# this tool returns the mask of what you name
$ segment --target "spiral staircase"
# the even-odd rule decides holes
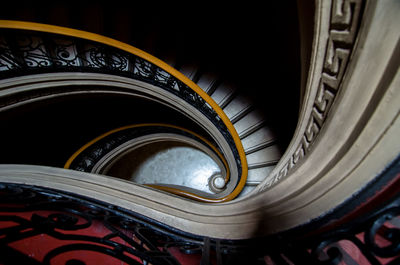
[[[248,170],[244,169],[246,181],[244,187],[240,187],[240,197],[244,196],[252,190],[266,178],[278,162],[289,140],[290,132],[294,128],[296,119],[299,99],[295,97],[291,100],[296,102],[287,110],[289,114],[281,113],[282,119],[274,117],[267,112],[272,106],[276,107],[278,102],[266,101],[272,105],[267,109],[261,105],[247,90],[254,84],[239,79],[234,77],[237,70],[230,72],[232,67],[212,58],[199,58],[195,51],[198,47],[194,45],[192,52],[186,48],[179,50],[180,42],[171,47],[167,45],[171,40],[171,36],[166,36],[162,29],[152,26],[149,30],[150,36],[142,36],[140,30],[134,37],[142,50],[152,53],[191,80],[195,86],[201,88],[224,114],[232,125],[244,150],[243,159]],[[3,163],[35,164],[61,167],[61,161],[54,162],[54,155],[46,157],[46,153],[63,153],[65,162],[65,155],[68,151],[72,156],[73,151],[69,149],[69,145],[77,146],[86,144],[78,138],[75,142],[67,140],[68,144],[64,144],[66,151],[60,145],[57,150],[44,150],[42,158],[36,153],[22,155],[18,152],[12,155],[17,145],[21,148],[32,150],[40,148],[47,148],[49,126],[57,128],[60,139],[71,138],[75,136],[62,133],[67,131],[71,132],[71,127],[53,120],[51,113],[63,120],[65,115],[60,107],[55,108],[47,107],[49,103],[45,103],[46,115],[39,105],[29,108],[36,108],[41,119],[20,116],[21,120],[6,118],[15,115],[9,110],[3,117],[11,122],[4,131],[4,139],[9,139],[25,130],[20,124],[27,124],[28,120],[37,120],[42,127],[42,131],[38,130],[31,138],[24,136],[19,137],[26,139],[16,143],[7,142],[2,145],[9,148],[4,153]],[[24,36],[11,37],[6,32],[2,40],[2,49],[8,53],[2,60],[3,74],[10,70],[15,72],[7,77],[20,75],[14,70],[20,67],[16,61],[17,54],[29,54],[24,58],[27,72],[33,69],[38,73],[53,62],[46,59],[44,54],[56,54],[57,58],[68,59],[78,57],[78,44],[72,46],[67,42],[60,48],[60,40],[52,42],[49,46],[49,37],[36,36],[29,40],[24,40]],[[115,8],[113,12],[109,11],[107,5],[94,5],[88,4],[81,9],[90,9],[94,14],[87,13],[81,14],[77,11],[61,5],[49,6],[43,15],[36,5],[16,8],[14,16],[20,15],[33,18],[34,21],[45,22],[49,24],[61,24],[57,19],[51,16],[55,13],[61,13],[68,17],[68,22],[61,21],[73,26],[77,23],[79,29],[86,29],[105,35],[109,35],[115,39],[126,40],[130,24],[121,32],[119,25],[104,22],[103,29],[97,25],[90,24],[90,19],[99,16],[105,20],[112,17],[110,13],[120,14],[120,19],[125,20],[129,19],[123,10],[124,5]],[[80,138],[93,139],[113,128],[115,118],[126,121],[120,126],[125,126],[129,123],[151,122],[153,119],[167,124],[173,115],[177,120],[182,114],[172,113],[155,118],[154,110],[158,108],[163,113],[172,111],[154,103],[136,102],[132,99],[132,105],[140,104],[147,113],[141,113],[141,117],[136,119],[128,118],[131,112],[139,112],[138,108],[129,107],[126,99],[121,99],[121,104],[127,104],[124,114],[121,108],[110,103],[105,103],[103,99],[93,99],[91,105],[106,104],[114,112],[95,114],[81,106],[79,111],[75,110],[73,115],[90,116],[92,120],[98,119],[95,115],[102,116],[102,120],[96,124],[90,120],[91,126],[80,124]],[[209,180],[212,174],[222,174],[224,170],[214,171],[203,177],[201,190],[215,193],[214,181]],[[188,168],[184,175],[174,177],[181,180],[169,180],[169,183],[187,183],[196,178],[187,172],[197,170]],[[161,15],[157,8],[155,14],[136,15],[134,20],[147,19],[161,21],[165,15]],[[139,183],[146,184],[169,184],[160,179],[148,183],[143,176]],[[202,54],[213,54],[211,45],[204,45]],[[193,23],[193,27],[200,31],[203,26],[201,23]],[[34,137],[39,137],[43,147],[36,146]],[[177,28],[176,21],[172,19],[168,28]],[[183,45],[193,45],[193,41],[182,39]],[[211,30],[207,33],[214,37],[218,34],[218,30]],[[271,96],[277,100],[281,93],[271,92]],[[190,121],[186,121],[182,126],[187,128],[192,126]],[[223,53],[224,56],[239,44],[236,44]],[[287,124],[280,121],[289,116]],[[178,172],[179,165],[174,167],[173,172]],[[75,98],[81,105],[84,99]],[[217,23],[213,17],[208,23]],[[41,65],[46,67],[41,69],[35,66]],[[155,171],[146,174],[157,175]],[[242,75],[246,75],[248,70],[244,70]],[[92,172],[81,167],[80,170]],[[279,131],[285,131],[278,137]],[[240,60],[235,67],[240,67]],[[136,30],[132,30],[132,34],[136,34]],[[160,164],[158,170],[163,170]],[[241,49],[248,49],[244,45]],[[70,104],[77,104],[73,100]],[[195,184],[191,183],[184,188]],[[20,107],[19,112],[24,112]],[[24,101],[17,98],[16,101]],[[164,174],[172,174],[171,171]],[[222,188],[226,185],[220,184]],[[296,67],[292,67],[294,72]]]
[[[51,5],[29,2],[13,3],[0,11],[0,194],[4,203],[0,203],[0,249],[10,254],[0,262],[10,263],[14,258],[22,262],[36,264],[37,260],[21,255],[23,238],[27,242],[37,235],[48,237],[42,252],[35,252],[42,263],[81,264],[79,259],[58,259],[70,251],[92,251],[132,264],[300,264],[322,264],[353,263],[358,249],[371,264],[395,264],[399,259],[398,223],[399,143],[399,35],[397,30],[399,5],[395,1],[331,0],[311,3],[296,1],[269,4],[268,9],[242,6],[220,7],[204,5],[188,10],[166,5],[135,4],[133,8],[124,1],[55,3]],[[337,241],[334,251],[327,247]],[[70,245],[60,243],[70,239]]]

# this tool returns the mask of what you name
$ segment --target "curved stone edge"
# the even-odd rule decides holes
[[[394,1],[369,1],[365,4],[363,18],[357,39],[341,82],[340,91],[331,106],[324,123],[306,158],[294,167],[292,172],[269,189],[262,191],[258,189],[258,194],[242,200],[216,205],[207,205],[189,202],[166,194],[158,193],[157,197],[147,189],[135,187],[135,203],[130,205],[125,197],[119,201],[108,196],[107,200],[120,203],[122,207],[131,205],[132,210],[181,230],[196,234],[220,238],[241,239],[270,234],[292,228],[324,214],[350,197],[356,192],[361,192],[364,187],[375,178],[396,158],[400,150],[400,143],[397,139],[400,134],[399,108],[400,104],[399,43],[399,33],[397,29],[399,22],[399,5]],[[317,14],[330,14],[331,8],[336,2],[320,1],[317,5]],[[300,120],[299,126],[306,128],[308,120],[304,108],[301,116],[307,118]],[[311,72],[309,82],[318,84],[320,79],[316,79]],[[315,96],[308,108],[308,113],[312,113]],[[304,135],[304,131],[298,135],[299,142]],[[313,60],[312,67],[316,68],[319,64]],[[296,150],[297,146],[292,144],[291,151]],[[18,181],[27,181],[28,175]],[[113,193],[116,188],[109,189]],[[316,86],[307,90],[319,88]],[[314,96],[318,90],[313,90]]]

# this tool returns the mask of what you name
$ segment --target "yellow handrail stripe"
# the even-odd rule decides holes
[[[37,31],[63,35],[80,38],[105,44],[128,52],[142,58],[158,66],[184,83],[203,98],[214,110],[225,124],[231,135],[234,141],[240,157],[242,169],[242,176],[241,176],[238,184],[233,192],[226,197],[230,197],[226,201],[231,200],[237,196],[241,191],[246,183],[248,167],[244,149],[238,134],[236,130],[231,122],[224,112],[214,100],[195,83],[184,75],[166,63],[155,57],[137,48],[130,45],[111,38],[94,33],[58,26],[46,24],[31,22],[8,20],[0,20],[0,28]]]
[[[223,163],[227,171],[227,175],[225,179],[226,182],[229,181],[230,170],[225,159],[218,149],[212,145],[209,141],[200,135],[194,132],[184,128],[177,126],[169,124],[157,123],[145,123],[141,124],[137,124],[129,125],[117,128],[109,131],[97,137],[86,144],[76,151],[67,161],[64,166],[64,168],[69,168],[74,160],[78,156],[86,149],[95,143],[104,138],[114,133],[128,129],[140,127],[153,126],[168,127],[178,129],[186,132],[197,137],[207,144],[219,157]]]
[[[225,183],[229,182],[230,175],[230,171],[227,163],[223,156],[216,147],[215,147],[206,139],[200,135],[187,129],[177,126],[168,124],[156,123],[147,123],[143,124],[139,124],[129,125],[117,128],[107,132],[97,137],[84,145],[73,154],[67,161],[64,166],[64,168],[69,169],[72,163],[81,153],[92,145],[104,138],[114,133],[128,129],[140,127],[151,126],[156,126],[169,127],[181,130],[193,135],[197,137],[207,144],[212,150],[216,153],[223,163],[226,170]],[[167,186],[163,186],[155,184],[144,184],[147,186],[159,189],[160,190],[167,191],[171,193],[192,199],[203,202],[217,202],[224,201],[224,197],[216,199],[206,197],[190,192]]]

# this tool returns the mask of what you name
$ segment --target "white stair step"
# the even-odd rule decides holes
[[[225,106],[224,111],[225,113],[231,121],[233,123],[237,122],[240,119],[250,111],[252,107],[251,101],[247,98],[241,95],[237,95],[230,103]]]
[[[279,160],[278,159],[276,160],[272,160],[258,163],[248,164],[248,169],[250,170],[259,168],[275,166],[278,164]]]
[[[208,72],[202,74],[197,82],[197,85],[204,91],[209,95],[213,93],[215,91],[217,83],[217,78],[215,74],[209,73]]]
[[[253,183],[257,182],[261,182],[271,173],[275,166],[269,166],[271,167],[266,167],[256,168],[248,170],[248,173],[247,182],[251,182]]]
[[[218,86],[216,90],[211,95],[212,99],[221,107],[229,100],[233,97],[235,91],[235,87],[227,83],[222,83],[222,84]]]
[[[252,148],[245,149],[245,154],[248,155],[273,145],[276,144],[276,140],[275,139],[271,139],[273,140],[263,142],[258,145],[251,147]]]
[[[251,165],[263,165],[261,164],[270,165],[275,163],[280,159],[281,155],[281,152],[276,144],[272,146],[268,147],[255,152],[250,154],[246,156],[249,167],[249,169]]]
[[[268,167],[264,167],[252,169],[251,168],[248,172],[248,177],[245,185],[242,191],[237,198],[243,198],[258,186],[272,171],[274,167],[275,166],[272,166]]]
[[[267,126],[263,126],[246,137],[246,138],[242,139],[242,144],[244,148],[247,153],[250,153],[264,147],[269,145],[275,141],[276,139],[275,135]]]
[[[235,123],[234,122],[234,126],[238,133],[240,138],[242,139],[248,136],[261,127],[263,126],[264,120],[263,113],[258,110],[253,110]]]
[[[274,145],[257,151],[246,156],[247,160],[247,163],[250,165],[254,164],[267,163],[273,163],[278,160],[282,155],[277,145]]]

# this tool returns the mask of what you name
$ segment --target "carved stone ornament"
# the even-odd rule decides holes
[[[314,73],[315,77],[319,79],[318,86],[310,89],[317,91],[314,94],[314,102],[307,118],[304,118],[302,122],[307,125],[302,128],[302,132],[298,132],[297,135],[302,135],[301,140],[296,147],[291,149],[291,153],[287,154],[285,160],[281,162],[274,171],[260,187],[260,192],[267,189],[288,175],[290,171],[294,168],[296,164],[303,160],[312,147],[328,116],[337,94],[340,93],[342,80],[348,64],[349,58],[355,45],[362,14],[363,0],[336,0],[332,2],[329,23],[328,36],[321,35],[322,39],[313,41],[318,41],[318,46],[324,46],[325,48],[316,60],[321,60],[323,57],[323,64],[319,71]],[[311,104],[311,100],[309,97],[305,104]]]

